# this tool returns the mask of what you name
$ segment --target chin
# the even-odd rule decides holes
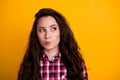
[[[49,50],[54,49],[51,47],[44,47],[44,49]]]

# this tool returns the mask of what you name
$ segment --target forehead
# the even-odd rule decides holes
[[[38,20],[37,25],[49,25],[56,24],[57,26],[57,23],[55,19],[53,18],[55,17],[49,16],[44,16],[39,19]]]

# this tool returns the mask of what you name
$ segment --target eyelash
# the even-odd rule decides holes
[[[55,31],[57,28],[56,27],[52,27],[51,30],[51,31]],[[39,29],[39,33],[40,31],[41,33],[46,31],[44,30],[46,29]]]
[[[39,29],[39,32],[45,32],[45,29]]]
[[[58,28],[55,27],[52,27],[51,30],[54,31]]]

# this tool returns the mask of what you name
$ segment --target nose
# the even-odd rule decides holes
[[[46,31],[45,35],[45,39],[47,39],[51,37],[51,33],[48,31]]]

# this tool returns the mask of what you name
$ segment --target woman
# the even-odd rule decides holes
[[[27,50],[26,51],[25,55],[18,74],[18,80],[88,80],[87,72],[86,67],[84,61],[80,52],[80,50],[71,30],[65,19],[61,14],[54,10],[49,8],[46,8],[39,10],[37,14],[36,12],[35,19],[30,35],[30,38]]]

